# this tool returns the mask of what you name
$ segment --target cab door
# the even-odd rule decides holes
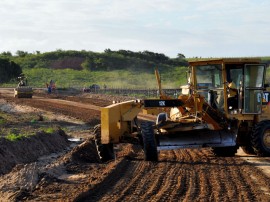
[[[244,68],[244,74],[243,91],[244,95],[243,96],[244,101],[243,106],[243,114],[260,114],[262,109],[262,96],[264,84],[265,69],[265,65],[261,64],[246,64]]]

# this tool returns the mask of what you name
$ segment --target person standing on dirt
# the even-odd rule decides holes
[[[49,84],[48,88],[48,92],[50,95],[51,91],[51,86]]]
[[[47,82],[46,85],[48,94],[52,93],[51,92],[51,84],[50,86]],[[50,83],[51,83],[51,82],[50,81]]]

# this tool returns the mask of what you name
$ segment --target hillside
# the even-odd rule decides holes
[[[41,53],[37,52],[32,54],[26,52],[20,51],[14,56],[6,52],[0,55],[2,58],[6,58],[20,65],[24,73],[28,76],[30,85],[37,87],[44,87],[46,82],[50,81],[51,79],[55,80],[58,87],[79,87],[88,86],[94,83],[96,83],[103,86],[104,84],[111,87],[127,87],[152,88],[156,87],[156,83],[154,73],[154,69],[157,67],[162,74],[165,86],[174,88],[185,82],[180,80],[185,80],[185,67],[187,66],[187,62],[182,54],[177,58],[170,58],[163,54],[146,51],[140,52],[134,52],[125,50],[113,51],[107,48],[103,53],[99,53],[88,51],[75,51],[69,50],[67,51],[59,50],[52,52]],[[14,85],[14,80],[6,85]]]
[[[78,88],[87,87],[93,84],[116,88],[156,88],[157,86],[154,74],[154,69],[158,68],[161,75],[163,88],[176,88],[186,83],[187,60],[195,60],[199,58],[192,58],[186,59],[183,54],[178,54],[178,58],[170,58],[163,54],[146,51],[140,52],[134,52],[127,50],[123,50],[113,51],[107,48],[103,53],[91,52],[92,51],[57,50],[57,51],[41,53],[37,51],[34,53],[29,53],[22,51],[17,51],[16,55],[13,55],[9,52],[4,52],[0,54],[0,58],[9,60],[14,63],[19,65],[24,73],[28,76],[29,85],[36,87],[45,87],[45,84],[51,80],[56,82],[57,87],[76,87]],[[17,82],[14,77],[9,83],[2,84],[2,86],[8,86],[13,87]],[[269,64],[270,57],[262,57],[262,61]],[[268,84],[270,79],[269,72],[266,76]]]
[[[140,52],[134,52],[126,50],[112,51],[110,49],[106,49],[103,53],[100,53],[88,51],[82,51],[66,50],[68,51],[59,50],[51,52],[42,53],[38,52],[34,53],[29,53],[21,51],[17,51],[17,54],[14,56],[5,52],[0,55],[2,57],[7,57],[11,60],[20,65],[23,69],[30,68],[40,68],[63,69],[68,68],[76,70],[80,70],[84,69],[93,71],[104,70],[134,69],[147,69],[153,66],[158,66],[164,68],[179,66],[183,66],[187,65],[187,62],[183,56],[176,58],[170,58],[163,54],[146,51]]]

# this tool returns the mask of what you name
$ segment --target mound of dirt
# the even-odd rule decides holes
[[[60,151],[66,148],[69,144],[67,137],[64,131],[59,129],[59,130],[52,133],[39,132],[34,135],[27,138],[23,138],[17,141],[10,141],[5,138],[0,138],[0,174],[5,174],[9,172],[15,165],[25,163],[29,163],[37,160],[41,156],[50,154],[56,152]]]
[[[57,69],[64,69],[68,68],[70,69],[81,70],[83,69],[81,65],[85,59],[80,57],[64,57],[66,58],[62,58],[57,60],[51,60],[50,67],[50,68]]]
[[[92,138],[88,138],[82,143],[74,148],[73,149],[73,150],[66,155],[64,159],[66,163],[96,163],[100,162],[100,161],[96,148],[94,140]]]

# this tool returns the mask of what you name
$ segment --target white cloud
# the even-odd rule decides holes
[[[23,50],[30,52],[38,50],[43,51],[52,51],[59,48],[64,49],[102,51],[107,47],[115,50],[122,49],[137,51],[149,50],[155,52],[159,52],[174,57],[180,52],[189,57],[196,56],[210,57],[219,56],[237,56],[270,55],[269,27],[270,21],[269,11],[270,1],[234,0],[223,1],[197,0],[150,0],[146,1],[140,0],[79,0],[75,1],[67,0],[49,0],[45,1],[25,0],[0,0],[0,37],[1,43],[0,52]]]

